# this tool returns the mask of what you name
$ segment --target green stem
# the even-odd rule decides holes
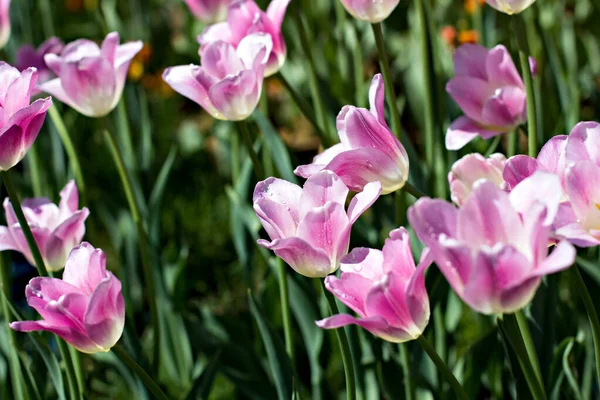
[[[437,353],[433,346],[430,344],[424,336],[419,336],[416,340],[423,349],[425,351],[436,366],[439,372],[441,373],[452,388],[457,398],[463,400],[468,400],[468,397],[464,391],[462,387],[446,364],[444,362]]]
[[[405,400],[413,400],[415,396],[414,387],[410,374],[410,364],[409,353],[406,342],[402,344],[399,344],[399,348],[401,360],[401,367],[403,371],[404,379],[404,384]]]
[[[529,357],[525,343],[517,321],[517,317],[513,314],[503,315],[503,319],[505,330],[522,370],[531,393],[535,400],[543,400],[547,399],[542,382],[537,378],[535,370]]]
[[[74,348],[68,345],[69,355],[73,366],[78,392],[81,396],[84,396],[85,392],[84,373],[81,362],[80,353]]]
[[[112,154],[113,159],[117,168],[133,219],[137,227],[138,236],[142,265],[150,310],[152,327],[154,328],[153,365],[155,369],[160,365],[160,324],[154,278],[150,258],[148,239],[146,231],[144,227],[138,201],[133,190],[133,184],[125,166],[122,155],[119,150],[114,138],[108,131],[104,131],[105,138]]]
[[[512,17],[512,18],[519,48],[519,55],[523,79],[525,84],[527,100],[528,136],[528,153],[530,157],[537,157],[537,129],[536,106],[533,82],[533,78],[530,67],[528,58],[529,52],[525,28],[522,16],[518,14]]]
[[[277,258],[277,264],[279,284],[281,307],[285,339],[286,351],[291,361],[292,365],[295,365],[295,361],[292,325],[290,310],[287,276],[287,268],[280,258]]]
[[[125,101],[125,95],[123,94],[117,106],[117,116],[118,138],[121,148],[123,151],[123,157],[125,161],[125,165],[131,170],[136,166],[135,157],[134,148],[132,143],[131,132],[129,124]]]
[[[600,321],[595,306],[579,270],[576,266],[572,266],[568,271],[577,287],[577,291],[581,297],[586,309],[592,330],[594,345],[596,365],[596,370],[598,382],[600,385]]]
[[[422,197],[427,197],[427,195],[418,189],[407,181],[402,189],[417,199],[421,198]]]
[[[264,171],[261,163],[256,152],[255,152],[253,143],[247,121],[238,121],[238,125],[242,139],[250,157],[254,168],[255,173],[259,181],[265,179]]]
[[[350,347],[345,329],[344,327],[335,330],[340,347],[345,374],[346,382],[346,400],[356,400],[356,387],[354,369]],[[324,286],[322,286],[324,294],[328,302],[331,315],[335,315],[339,313],[335,298]]]
[[[308,103],[303,99],[280,71],[275,75],[275,76],[286,89],[288,93],[300,111],[309,121],[313,126],[317,134],[323,143],[324,146],[328,147],[333,144],[331,140],[325,132],[317,120],[313,111]]]
[[[433,98],[432,93],[433,89],[430,74],[432,65],[429,52],[429,37],[428,33],[425,7],[424,0],[417,0],[417,7],[420,29],[420,40],[421,48],[422,66],[424,89],[424,108],[425,130],[425,152],[427,165],[432,169],[434,161],[434,151],[435,147],[434,138],[434,131]]]
[[[57,342],[59,349],[60,354],[62,359],[65,364],[65,373],[67,378],[67,382],[70,394],[72,399],[81,399],[83,398],[81,394],[78,389],[77,382],[72,362],[69,351],[69,347],[67,343],[59,337],[56,337]]]
[[[20,364],[18,355],[18,351],[15,332],[8,327],[8,321],[10,321],[10,315],[8,305],[8,300],[10,297],[10,289],[8,283],[8,277],[9,275],[6,263],[4,261],[4,257],[0,256],[0,286],[4,295],[0,296],[0,301],[5,322],[5,327],[8,338],[8,357],[10,372],[11,383],[13,390],[13,395],[16,400],[22,400],[26,399],[26,389],[24,388]]]
[[[127,365],[141,380],[146,387],[153,395],[155,399],[160,400],[170,400],[166,395],[161,389],[158,385],[144,369],[132,358],[129,355],[120,345],[116,345],[111,349],[123,363]]]
[[[517,154],[519,150],[518,151],[519,133],[518,127],[514,132],[510,133],[508,133],[507,154],[508,157],[511,157]]]
[[[238,182],[238,179],[240,175],[240,167],[241,169],[240,160],[240,141],[239,136],[234,133],[231,136],[231,169],[232,181],[234,185]]]
[[[405,214],[407,206],[406,197],[402,191],[394,191],[395,214],[395,222],[398,227],[403,225],[405,221]]]
[[[389,107],[392,120],[392,129],[399,139],[401,135],[401,123],[397,103],[397,97],[394,88],[393,80],[391,76],[390,66],[385,46],[381,23],[371,24],[374,35],[380,62],[380,66],[384,81],[387,93],[388,107]]]
[[[70,162],[76,181],[80,199],[80,205],[85,205],[87,204],[85,184],[77,152],[62,118],[55,105],[53,105],[49,108],[48,113],[52,121],[58,132],[66,152],[69,158]]]
[[[8,193],[10,201],[15,212],[18,221],[30,249],[36,267],[40,276],[48,276],[48,272],[41,254],[27,221],[23,213],[19,199],[10,174],[10,170],[6,171],[1,171],[0,174]]]
[[[38,155],[36,143],[34,143],[29,150],[27,154],[27,159],[30,172],[34,197],[41,197],[43,192],[42,186],[42,182],[39,155]]]
[[[492,155],[496,150],[501,140],[502,136],[503,135],[497,135],[492,141],[485,154],[484,157],[486,157],[486,158]]]
[[[528,357],[531,363],[537,378],[539,382],[543,385],[543,380],[540,367],[539,362],[534,343],[532,338],[527,319],[522,310],[515,312],[516,319],[521,333]]]
[[[52,8],[50,4],[49,0],[39,0],[39,7],[43,16],[42,21],[43,21],[42,26],[44,34],[44,37],[48,38],[55,35],[54,26],[52,16]]]

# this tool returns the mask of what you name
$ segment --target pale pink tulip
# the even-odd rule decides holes
[[[45,119],[47,110],[52,104],[51,98],[39,99],[30,104],[30,100],[38,75],[35,68],[29,68],[22,72],[4,62],[0,62],[0,170],[8,170],[22,160],[27,152],[31,147],[37,137]]]
[[[371,109],[357,108],[353,106],[345,106],[337,117],[337,128],[341,143],[335,145],[315,157],[312,164],[297,167],[294,173],[306,178],[322,170],[329,170],[337,174],[351,190],[360,191],[370,182],[379,181],[382,186],[382,194],[387,194],[398,190],[404,186],[408,178],[409,172],[409,158],[403,146],[389,128],[385,120],[384,105],[385,88],[382,76],[378,73],[372,80],[369,96]]]
[[[227,16],[227,9],[233,0],[184,0],[187,5],[196,18],[205,23],[212,23],[224,21]]]
[[[88,208],[78,209],[78,192],[74,181],[70,181],[60,192],[61,199],[58,206],[46,198],[25,199],[22,203],[23,212],[31,229],[46,265],[49,270],[58,271],[62,269],[72,248],[81,242],[85,232],[85,221],[89,214]],[[0,251],[13,250],[22,253],[29,262],[34,266],[34,260],[20,225],[18,222],[12,206],[8,198],[3,202],[8,226],[0,226]]]
[[[506,160],[505,156],[499,153],[493,154],[487,159],[480,154],[474,153],[465,156],[453,164],[451,171],[448,176],[452,201],[459,206],[462,206],[471,193],[474,183],[481,179],[486,179],[490,181],[500,188],[504,187],[503,171]]]
[[[489,181],[480,180],[475,183],[472,193],[459,210],[445,200],[422,198],[409,209],[408,217],[419,238],[429,247],[436,263],[458,296],[473,309],[484,314],[512,313],[526,306],[533,298],[543,276],[565,269],[573,264],[576,253],[574,247],[567,241],[561,241],[548,256],[548,247],[551,237],[551,225],[557,214],[562,195],[560,180],[555,174],[539,172],[521,182],[508,194]]]
[[[386,19],[399,4],[400,0],[341,0],[341,2],[347,11],[356,18],[373,24],[378,23]]]
[[[117,105],[121,97],[125,84],[130,63],[134,56],[142,49],[143,45],[142,41],[130,42],[120,45],[120,38],[117,32],[108,33],[100,48],[95,42],[85,39],[80,39],[66,45],[60,55],[54,54],[46,54],[44,58],[47,65],[58,77],[39,85],[39,89],[52,95],[76,110],[80,113],[89,117],[103,117],[112,111]]]
[[[210,26],[197,38],[202,48],[215,41],[224,41],[237,48],[241,42],[246,36],[258,33],[270,35],[272,40],[272,47],[267,55],[268,61],[264,72],[266,77],[273,75],[282,67],[285,62],[287,51],[281,28],[287,7],[291,0],[273,0],[269,5],[266,12],[262,11],[253,0],[234,0],[227,10],[227,21]]]
[[[122,335],[125,319],[125,307],[121,289],[121,283],[111,272],[106,270],[106,260],[104,252],[84,242],[72,250],[66,263],[62,279],[43,277],[33,278],[26,287],[26,297],[29,305],[38,311],[43,319],[38,321],[11,322],[10,327],[15,330],[23,332],[40,331],[48,331],[58,335],[78,350],[85,353],[107,352],[114,346]]]
[[[454,56],[455,75],[446,86],[446,90],[461,108],[465,115],[454,121],[449,128],[446,135],[446,148],[450,150],[458,150],[478,136],[488,139],[497,135],[512,131],[527,120],[525,87],[521,78],[507,49],[500,44],[490,50],[479,45],[465,44],[456,49]],[[531,69],[535,70],[535,62],[530,58]]]
[[[240,43],[236,50],[232,45],[223,41],[212,42],[200,49],[201,66],[191,65],[170,67],[164,71],[163,78],[174,90],[197,103],[216,119],[236,121],[243,120],[252,114],[258,104],[261,95],[267,59],[271,46],[271,39],[268,35],[260,34],[256,34],[245,37]]]
[[[520,13],[533,4],[536,0],[486,0],[487,3],[492,7],[500,11],[510,15]]]
[[[389,342],[400,343],[416,339],[422,334],[428,323],[430,315],[429,300],[425,285],[424,271],[433,262],[428,256],[429,250],[424,250],[420,264],[416,267],[411,251],[409,234],[404,227],[391,232],[383,247],[383,251],[365,248],[357,248],[342,259],[340,279],[331,274],[325,278],[325,287],[343,303],[359,315],[359,319],[347,314],[336,315],[317,322],[318,327],[329,329],[355,324],[364,328],[373,334]]]
[[[55,77],[54,73],[48,68],[44,58],[46,54],[60,54],[64,47],[63,41],[56,37],[51,37],[42,43],[37,49],[29,44],[23,46],[18,49],[16,57],[16,68],[23,71],[30,67],[36,68],[38,73],[38,78],[37,83],[38,85]]]
[[[361,214],[376,201],[381,191],[381,185],[377,182],[366,185],[363,191],[354,197],[346,212],[345,205],[348,189],[337,175],[326,170],[311,176],[306,182],[303,188],[289,182],[275,178],[270,178],[257,184],[253,196],[254,209],[263,226],[272,241],[258,240],[259,245],[272,250],[297,272],[308,277],[324,277],[333,272],[339,267],[340,260],[348,251],[351,227]]]
[[[4,47],[7,43],[10,37],[11,32],[10,9],[11,0],[0,0],[0,49]]]

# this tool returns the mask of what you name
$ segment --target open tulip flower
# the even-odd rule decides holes
[[[28,68],[22,72],[4,62],[0,62],[0,104],[1,108],[0,119],[0,171],[6,171],[21,161],[36,139],[45,119],[47,110],[52,104],[51,98],[39,99],[30,104],[30,98],[37,80],[38,74],[35,68]]]
[[[211,23],[220,22],[226,19],[228,6],[232,3],[232,0],[184,0],[187,5],[196,18],[206,23]]]
[[[257,184],[253,197],[254,209],[272,242],[262,239],[258,241],[259,245],[272,250],[298,273],[308,277],[324,277],[338,269],[340,260],[348,251],[351,227],[361,214],[376,201],[381,191],[381,185],[377,182],[366,185],[363,192],[356,195],[351,202],[346,212],[345,205],[348,189],[337,175],[328,171],[322,171],[310,177],[302,188],[289,182],[275,178],[270,178]]]
[[[8,41],[10,37],[11,32],[10,9],[11,0],[0,0],[0,49],[4,47]]]
[[[446,86],[446,90],[461,108],[465,115],[454,121],[449,128],[446,135],[446,148],[450,150],[458,150],[479,135],[486,140],[500,134],[511,132],[527,120],[526,95],[524,84],[507,49],[503,46],[499,45],[489,50],[483,46],[472,44],[465,44],[456,49],[454,56],[454,63],[455,75]],[[535,62],[530,58],[531,69],[535,71]]]
[[[268,60],[264,74],[268,77],[276,73],[285,63],[287,51],[281,28],[287,7],[291,0],[273,0],[269,5],[266,12],[262,11],[253,0],[234,0],[227,10],[227,21],[210,26],[197,38],[202,48],[215,41],[224,41],[237,48],[246,36],[258,33],[270,35],[272,40],[272,46],[267,54]]]
[[[120,45],[120,38],[117,32],[108,33],[100,48],[95,42],[84,39],[77,40],[66,45],[60,55],[50,53],[45,55],[44,59],[47,65],[58,77],[39,85],[39,89],[52,95],[76,110],[80,113],[89,117],[102,117],[108,114],[117,106],[123,91],[130,63],[134,56],[142,49],[143,45],[142,41],[130,42]]]
[[[400,343],[416,339],[422,334],[428,323],[430,314],[429,300],[425,285],[424,271],[431,263],[428,249],[424,251],[420,265],[416,267],[411,251],[409,234],[404,227],[391,232],[383,247],[383,251],[365,248],[357,248],[341,260],[341,273],[340,278],[330,274],[325,280],[326,288],[351,309],[358,314],[360,318],[345,314],[336,315],[317,322],[318,327],[329,329],[355,324],[364,328],[373,334],[389,342]]]
[[[520,13],[533,4],[537,0],[485,0],[490,6],[500,11],[510,15]]]
[[[548,245],[551,239],[551,225],[557,213],[562,195],[560,180],[555,174],[539,172],[522,182],[509,193],[502,190],[494,183],[486,180],[480,180],[475,183],[472,193],[459,210],[445,200],[425,198],[419,199],[409,210],[408,217],[419,238],[429,247],[436,263],[458,296],[473,309],[484,314],[503,313],[512,313],[524,307],[532,300],[543,276],[565,269],[573,264],[576,253],[574,247],[567,241],[560,241],[549,256]]]
[[[366,21],[370,23],[378,23],[386,19],[399,4],[400,0],[380,0],[376,1],[370,0],[341,0],[341,2],[345,8],[351,15],[360,20]]]
[[[85,242],[72,250],[66,263],[62,279],[43,277],[32,278],[25,291],[28,304],[42,316],[43,320],[16,322],[9,324],[12,329],[23,332],[40,331],[48,331],[58,335],[78,350],[85,353],[107,352],[115,345],[122,335],[125,319],[125,307],[121,289],[121,283],[111,272],[106,270],[106,258],[104,252]]]
[[[256,34],[245,37],[236,49],[229,43],[222,41],[212,42],[200,49],[201,66],[191,65],[170,67],[164,71],[163,78],[174,90],[197,103],[216,119],[235,121],[244,120],[252,114],[258,104],[261,94],[266,64],[271,47],[271,39],[268,35],[260,34]]]
[[[62,269],[72,248],[81,242],[85,232],[85,221],[90,213],[86,207],[78,211],[78,192],[74,181],[70,181],[60,192],[61,199],[58,206],[46,198],[25,199],[22,203],[23,212],[31,229],[46,265],[50,271],[58,271]],[[34,260],[22,230],[18,222],[12,206],[8,198],[3,202],[8,226],[0,226],[0,251],[13,250],[22,253],[29,262],[34,266]]]
[[[506,162],[505,156],[499,153],[493,154],[487,158],[477,153],[469,154],[454,163],[448,177],[452,201],[459,206],[462,206],[472,191],[472,188],[475,182],[481,179],[486,179],[494,183],[502,189],[505,185],[503,175],[504,166]]]
[[[16,57],[16,68],[18,68],[21,72],[30,67],[36,67],[38,74],[38,78],[37,83],[38,85],[51,79],[54,75],[45,62],[45,54],[60,54],[64,47],[63,41],[56,37],[51,37],[45,41],[36,49],[31,45],[28,44],[23,46],[18,49]]]
[[[360,191],[370,182],[379,181],[382,186],[382,194],[387,194],[398,190],[404,186],[408,178],[409,170],[409,158],[403,146],[389,128],[385,120],[384,105],[385,88],[381,74],[377,74],[372,80],[369,95],[371,109],[357,108],[353,106],[346,106],[342,109],[337,118],[337,128],[341,143],[335,145],[315,157],[312,164],[296,167],[295,174],[306,178],[322,170],[329,170],[335,172],[351,190]]]

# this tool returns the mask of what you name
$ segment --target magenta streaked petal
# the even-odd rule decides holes
[[[314,248],[304,240],[296,237],[291,238],[277,239],[272,242],[268,242],[264,240],[258,240],[258,244],[273,251],[297,272],[305,276],[313,278],[316,277],[324,277],[336,269],[326,253],[322,250]]]
[[[488,80],[496,83],[500,86],[505,86],[519,88],[524,88],[524,85],[520,75],[506,47],[502,45],[498,45],[491,49],[490,49],[486,59],[486,71]]]
[[[362,192],[357,193],[352,199],[349,205],[347,214],[350,222],[352,224],[378,199],[382,192],[382,188],[380,182],[372,182],[365,185]]]
[[[94,353],[99,351],[98,346],[83,333],[80,331],[69,327],[61,326],[57,326],[49,324],[45,321],[41,320],[42,321],[30,321],[14,322],[10,323],[10,327],[14,330],[21,332],[46,331],[56,334],[80,351],[86,353]]]
[[[525,120],[526,104],[526,98],[525,91],[517,87],[506,87],[501,89],[497,89],[493,96],[488,97],[482,106],[481,115],[481,121],[487,125],[503,128],[509,130]]]
[[[566,167],[566,158],[565,149],[567,142],[568,136],[564,135],[553,136],[543,147],[538,155],[537,160],[542,167],[550,172],[557,173],[563,179]]]
[[[521,181],[534,174],[539,169],[543,168],[536,159],[525,155],[517,155],[508,159],[503,170],[503,178],[510,188],[511,189],[518,185]]]
[[[307,178],[321,171],[326,168],[327,164],[333,160],[336,156],[345,150],[343,143],[338,143],[329,148],[325,150],[321,153],[314,157],[313,162],[310,164],[298,166],[294,171],[295,175],[305,178]]]
[[[492,182],[498,186],[502,185],[504,181],[502,176],[504,167],[506,160],[504,156],[500,154],[496,154],[487,159],[480,154],[479,153],[469,154],[454,163],[448,177],[452,199],[454,203],[460,206],[464,203],[471,193],[473,188],[474,183],[480,179],[486,179]]]
[[[291,211],[290,207],[285,205],[268,199],[262,198],[254,202],[254,209],[262,224],[271,239],[271,240],[280,239],[287,237],[294,236],[296,232],[298,221],[294,216],[296,213]]]
[[[291,0],[272,0],[267,8],[266,13],[269,19],[277,30],[280,30],[282,23],[284,19],[287,8]]]
[[[332,202],[328,202],[322,207],[316,207],[306,213],[301,220],[297,229],[297,234],[299,238],[305,241],[314,248],[322,250],[327,254],[332,262],[337,263],[341,257],[348,251],[350,222],[342,204]]]
[[[212,42],[220,40],[230,43],[234,43],[233,34],[227,22],[222,22],[211,25],[204,30],[204,32],[197,37],[197,40],[201,46],[201,52],[203,47]]]
[[[383,265],[384,261],[384,256],[382,251],[368,248],[354,248],[350,253],[344,256],[341,260],[341,266],[340,268],[342,272],[341,277],[354,274],[359,275],[371,282],[381,279],[384,273]],[[363,293],[366,297],[366,292]]]
[[[70,213],[77,211],[79,202],[79,197],[78,193],[77,186],[74,180],[70,180],[60,192],[60,199],[59,208],[63,214]]]
[[[600,202],[600,167],[590,161],[581,161],[572,165],[567,169],[565,183],[565,189],[575,214],[584,228],[589,229],[597,229],[600,225],[600,209],[598,205]]]
[[[196,78],[196,74],[200,72],[201,67],[193,65],[184,65],[167,68],[164,72],[162,77],[167,84],[177,92],[195,102],[201,106],[210,114],[214,116],[218,113],[208,96],[207,88],[202,85]]]
[[[261,95],[264,66],[262,71],[244,70],[237,73],[238,74],[228,76],[214,85],[209,90],[209,97],[219,115],[213,115],[215,118],[236,121],[245,119],[250,116],[258,104]]]
[[[415,268],[415,264],[410,245],[410,236],[407,230],[403,227],[390,231],[390,237],[386,239],[383,248],[384,261],[383,268],[385,272],[389,272],[394,271],[405,279],[409,279],[413,275]]]
[[[88,335],[97,345],[107,351],[115,345],[120,338],[123,331],[125,319],[125,309],[124,300],[121,291],[121,282],[108,271],[108,277],[103,280],[95,289],[91,296],[83,319],[85,328]]]
[[[296,185],[281,179],[271,177],[263,181],[258,182],[253,193],[253,202],[256,202],[261,199],[267,199],[291,208],[289,210],[294,219],[294,221],[299,222],[299,209],[300,199],[303,192],[302,188]]]
[[[377,122],[381,125],[386,128],[388,127],[385,118],[385,88],[383,78],[381,74],[376,74],[373,78],[370,86],[369,93],[370,112],[376,117]]]
[[[364,318],[366,316],[364,308],[364,301],[369,291],[373,281],[357,273],[347,272],[349,273],[343,273],[340,278],[335,277],[335,275],[328,275],[325,279],[325,287],[343,303],[350,308],[360,316]]]
[[[566,147],[566,161],[569,163],[590,160],[600,166],[600,124],[596,122],[591,121],[589,122],[580,122],[571,131]]]
[[[576,249],[566,240],[558,243],[554,249],[547,258],[544,259],[533,272],[532,276],[540,277],[558,272],[568,268],[574,264],[576,255]]]
[[[308,212],[318,207],[322,207],[331,202],[344,206],[349,191],[345,184],[336,174],[329,171],[323,171],[309,177],[305,183],[302,193],[299,200],[300,214],[300,219],[303,219]]]
[[[492,131],[484,128],[479,125],[473,120],[466,116],[462,116],[453,121],[446,133],[445,142],[446,149],[451,150],[459,150],[478,136],[481,136],[487,139],[505,132]]]
[[[87,295],[91,295],[95,289],[107,276],[106,265],[106,258],[104,252],[100,249],[96,249],[87,242],[83,242],[78,246],[73,248],[66,263],[63,275],[64,282],[68,283],[78,288]]]

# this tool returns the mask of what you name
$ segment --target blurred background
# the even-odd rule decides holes
[[[128,313],[123,342],[144,367],[152,362],[150,318],[140,264],[136,229],[102,132],[131,128],[134,146],[131,160],[138,191],[144,200],[143,213],[151,241],[161,317],[161,353],[158,380],[173,399],[277,399],[272,364],[248,304],[248,289],[252,292],[272,336],[269,343],[284,354],[275,258],[254,244],[264,234],[249,202],[256,180],[247,161],[240,181],[231,182],[230,141],[237,133],[235,124],[214,120],[196,104],[175,93],[160,78],[165,67],[199,62],[197,36],[206,26],[195,20],[182,0],[14,0],[11,8],[12,36],[1,57],[12,65],[18,47],[28,43],[36,46],[54,34],[66,43],[82,37],[100,42],[108,32],[119,31],[122,41],[142,40],[145,46],[132,62],[122,104],[103,119],[90,119],[57,102],[82,161],[90,211],[85,239],[108,253],[108,267],[121,279]],[[443,146],[445,129],[461,112],[443,90],[452,73],[452,52],[463,43],[478,43],[488,47],[504,43],[515,56],[516,42],[509,19],[478,0],[428,0],[426,27],[419,23],[414,1],[403,0],[383,27],[402,118],[404,141],[411,140],[411,182],[426,193],[447,198],[446,175],[452,162],[470,152],[485,152],[490,144],[480,138],[459,152],[447,152]],[[579,120],[597,120],[600,112],[600,0],[542,0],[525,12],[530,48],[538,63],[537,90],[540,143],[557,134],[567,134]],[[373,34],[369,25],[352,19],[337,0],[293,0],[283,25],[289,56],[281,72],[301,96],[311,104],[315,89],[308,80],[306,59],[293,14],[299,12],[310,37],[318,78],[318,94],[326,101],[327,123],[333,130],[335,117],[343,105],[367,106],[369,81],[379,71]],[[433,313],[427,335],[462,382],[471,399],[512,398],[527,391],[519,371],[508,359],[493,318],[476,314],[461,303],[435,268],[426,276]],[[559,275],[547,278],[528,313],[535,323],[534,334],[545,379],[556,383],[552,398],[597,398],[600,389],[593,383],[593,347],[584,310],[570,291],[570,282]],[[327,313],[319,283],[290,273],[290,296],[294,318],[297,379],[292,383],[303,399],[344,399],[344,375],[335,333],[318,329],[313,322]],[[265,80],[262,102],[253,118],[253,132],[269,174],[296,181],[292,168],[310,161],[320,149],[320,140],[277,77]],[[355,327],[348,329],[363,399],[400,399],[405,395],[399,347],[376,339]],[[31,197],[35,181],[43,195],[57,201],[58,193],[72,175],[59,137],[49,117],[34,146],[43,168],[41,177],[32,177],[29,156],[17,166],[22,196]],[[82,356],[90,399],[149,399],[141,383],[113,354]],[[56,383],[61,380],[54,343],[18,334],[25,374],[42,399],[62,398]],[[395,225],[392,196],[385,196],[354,227],[351,246],[380,247]],[[412,378],[419,388],[419,398],[451,398],[452,394],[418,346],[406,345]],[[436,150],[434,172],[423,163],[424,87],[421,51],[432,54],[433,64],[428,72],[434,85]],[[36,271],[21,257],[12,253],[12,301],[27,318],[38,318],[24,301],[24,287]],[[597,249],[580,253],[584,275],[595,301],[600,300],[600,273]],[[4,337],[0,336],[0,399],[11,399]],[[430,47],[422,48],[420,39],[424,33],[434,38]],[[526,135],[520,134],[520,149],[526,153]],[[421,249],[415,238],[413,245],[417,258]],[[256,1],[264,10],[269,0]],[[497,150],[505,149],[504,138]]]

